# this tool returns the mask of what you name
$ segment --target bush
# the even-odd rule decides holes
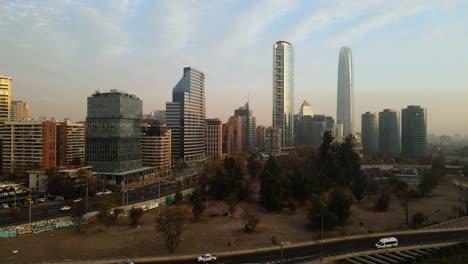
[[[374,208],[377,212],[378,211],[382,212],[387,210],[389,206],[390,201],[390,197],[388,193],[384,192],[386,193],[382,193],[377,199],[374,204]]]
[[[129,211],[130,225],[135,226],[136,226],[138,222],[141,218],[143,215],[143,210],[140,208],[133,208]]]
[[[412,220],[411,222],[413,226],[414,227],[422,225],[426,220],[428,218],[423,213],[419,212],[412,215]]]

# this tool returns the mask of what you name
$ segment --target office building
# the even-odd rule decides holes
[[[24,121],[28,120],[29,116],[29,112],[28,105],[26,102],[22,101],[13,101],[11,102],[10,113],[10,121]]]
[[[289,42],[283,41],[279,41],[274,44],[273,55],[273,126],[279,128],[281,132],[281,136],[282,148],[289,149],[293,147],[294,139],[294,92],[294,51],[292,46]]]
[[[330,132],[332,137],[336,136],[335,135],[335,122],[334,118],[330,116],[326,116],[325,119],[325,130]]]
[[[312,134],[311,138],[312,140],[311,144],[314,145],[321,145],[322,141],[326,126],[326,123],[323,121],[315,121],[315,117],[314,120],[312,124]]]
[[[223,128],[222,121],[217,118],[212,119],[206,119],[206,137],[207,135],[206,143],[206,155],[214,159],[221,158],[223,153],[222,149],[223,143]]]
[[[157,123],[155,123],[142,125],[141,130],[142,130],[141,149],[142,165],[148,167],[155,167],[156,173],[160,176],[169,176],[171,169],[171,130],[167,128],[164,124]]]
[[[263,150],[264,152],[265,134],[265,127],[263,126],[258,126],[256,129],[256,142],[258,151],[262,152]]]
[[[313,140],[313,111],[311,105],[306,101],[305,100],[301,106],[300,111],[298,115],[297,128],[297,143],[300,144],[312,144]]]
[[[223,124],[222,132],[223,134],[223,153],[229,155],[238,154],[242,152],[242,143],[243,141],[242,136],[242,132],[243,128],[241,122],[241,118],[238,116],[231,116],[226,124]]]
[[[256,147],[255,135],[256,121],[255,117],[252,116],[252,111],[249,106],[249,105],[248,101],[244,106],[240,107],[234,111],[234,116],[239,116],[241,120],[241,124],[244,128],[244,132],[245,136],[243,138],[243,150],[247,150],[252,152],[255,151]]]
[[[402,156],[409,159],[413,159],[421,157],[427,154],[427,110],[416,105],[412,105],[402,110],[402,123],[401,146]]]
[[[343,124],[341,124],[337,123],[336,125],[335,123],[335,135],[334,133],[335,138],[343,138]]]
[[[147,177],[154,176],[154,167],[142,167],[141,150],[141,139],[142,101],[134,95],[113,89],[108,92],[103,93],[97,92],[88,98],[86,125],[86,164],[92,166],[97,178],[113,184],[121,185],[127,183],[129,179],[146,179]]]
[[[172,102],[166,103],[166,122],[168,127],[172,132],[172,157],[173,161],[190,163],[199,162],[205,160],[206,144],[205,95],[205,76],[202,72],[191,67],[186,67],[183,71],[183,76],[174,88],[173,93]]]
[[[265,153],[272,156],[280,155],[282,151],[281,131],[280,128],[276,127],[269,127],[265,129]]]
[[[361,133],[363,150],[365,154],[376,154],[379,150],[379,130],[377,114],[372,112],[367,112],[361,115]]]
[[[354,134],[354,93],[353,70],[352,53],[350,48],[346,47],[341,47],[339,57],[337,95],[337,124],[343,124],[343,134],[345,137],[351,134]]]
[[[401,151],[400,134],[400,113],[392,109],[385,109],[384,111],[379,113],[379,119],[378,123],[379,129],[379,149],[382,154],[388,154],[394,156],[399,156]]]
[[[0,122],[10,121],[11,96],[11,86],[12,78],[10,77],[0,75]]]

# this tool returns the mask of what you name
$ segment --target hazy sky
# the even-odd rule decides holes
[[[171,100],[171,90],[181,77],[184,66],[192,66],[200,69],[206,73],[206,91],[207,117],[220,117],[225,122],[234,109],[246,103],[248,94],[258,124],[270,125],[272,110],[272,45],[279,40],[288,40],[295,47],[295,108],[297,112],[304,99],[312,105],[314,112],[335,116],[338,56],[340,46],[352,47],[354,64],[356,127],[360,129],[360,115],[366,111],[380,111],[384,108],[394,108],[400,110],[410,104],[417,104],[428,108],[429,133],[468,133],[468,1],[430,0],[294,1],[290,0],[198,1],[169,0],[163,1],[23,1],[0,0],[0,74],[13,77],[12,99],[28,101],[33,118],[43,116],[61,119],[68,117],[75,121],[83,120],[86,115],[86,98],[96,90],[122,89],[143,99],[145,113],[165,108],[165,102]]]

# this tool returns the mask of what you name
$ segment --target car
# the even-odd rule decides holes
[[[63,201],[64,199],[64,197],[60,196],[56,196],[55,199],[57,201]]]
[[[73,200],[73,203],[77,203],[82,201],[82,198],[77,198]]]
[[[105,189],[104,194],[110,194],[113,193],[109,190],[106,190]]]
[[[71,207],[69,206],[63,206],[59,209],[62,211],[67,211],[71,209]]]
[[[215,255],[209,254],[205,254],[203,255],[202,255],[197,258],[197,262],[199,263],[203,263],[214,262],[217,260],[217,256]]]
[[[130,188],[128,189],[129,193],[130,191],[134,191],[136,189],[134,188]]]
[[[393,237],[388,237],[386,238],[381,238],[375,245],[377,249],[381,249],[385,248],[396,247],[398,246],[398,242],[397,238]]]
[[[124,260],[118,263],[121,264],[133,264],[135,263],[129,260]]]
[[[40,202],[44,202],[47,200],[44,198],[39,198],[38,201]]]
[[[2,203],[2,208],[6,209],[9,208],[9,205],[4,203],[3,205]]]
[[[104,194],[103,192],[98,192],[94,195],[99,196],[100,196]]]

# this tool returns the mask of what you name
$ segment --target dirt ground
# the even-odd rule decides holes
[[[81,232],[77,232],[75,227],[71,227],[43,233],[11,239],[0,239],[0,263],[32,263],[71,260],[129,258],[163,255],[167,254],[159,235],[156,231],[154,219],[158,213],[158,209],[146,212],[138,228],[128,227],[128,218],[121,218],[118,224],[107,227],[101,223],[97,222],[83,226]],[[227,209],[226,203],[219,201],[210,201],[208,208],[199,222],[195,223],[188,223],[183,234],[183,241],[177,250],[177,254],[200,254],[210,252],[220,252],[271,246],[271,237],[275,235],[278,241],[300,242],[318,239],[320,234],[319,230],[312,230],[308,227],[307,208],[302,208],[297,212],[267,213],[262,215],[262,219],[254,234],[243,233],[243,222],[240,216],[244,208],[253,205],[239,204],[237,211],[232,218],[220,216],[210,217],[209,213],[213,210],[219,210]],[[392,201],[388,212],[378,213],[368,209],[372,206],[373,198],[362,201],[352,207],[352,214],[349,225],[326,233],[326,237],[332,237],[351,234],[363,234],[371,230],[375,232],[400,228],[404,220],[404,213],[403,209],[396,200]],[[418,211],[428,215],[430,221],[445,220],[449,217],[455,217],[451,207],[457,203],[457,190],[455,186],[447,184],[443,184],[435,190],[432,198],[423,199],[410,204],[410,215]],[[185,209],[189,218],[191,209],[187,203],[175,206]],[[359,222],[363,222],[364,229],[360,227]],[[434,211],[439,210],[438,217]]]

